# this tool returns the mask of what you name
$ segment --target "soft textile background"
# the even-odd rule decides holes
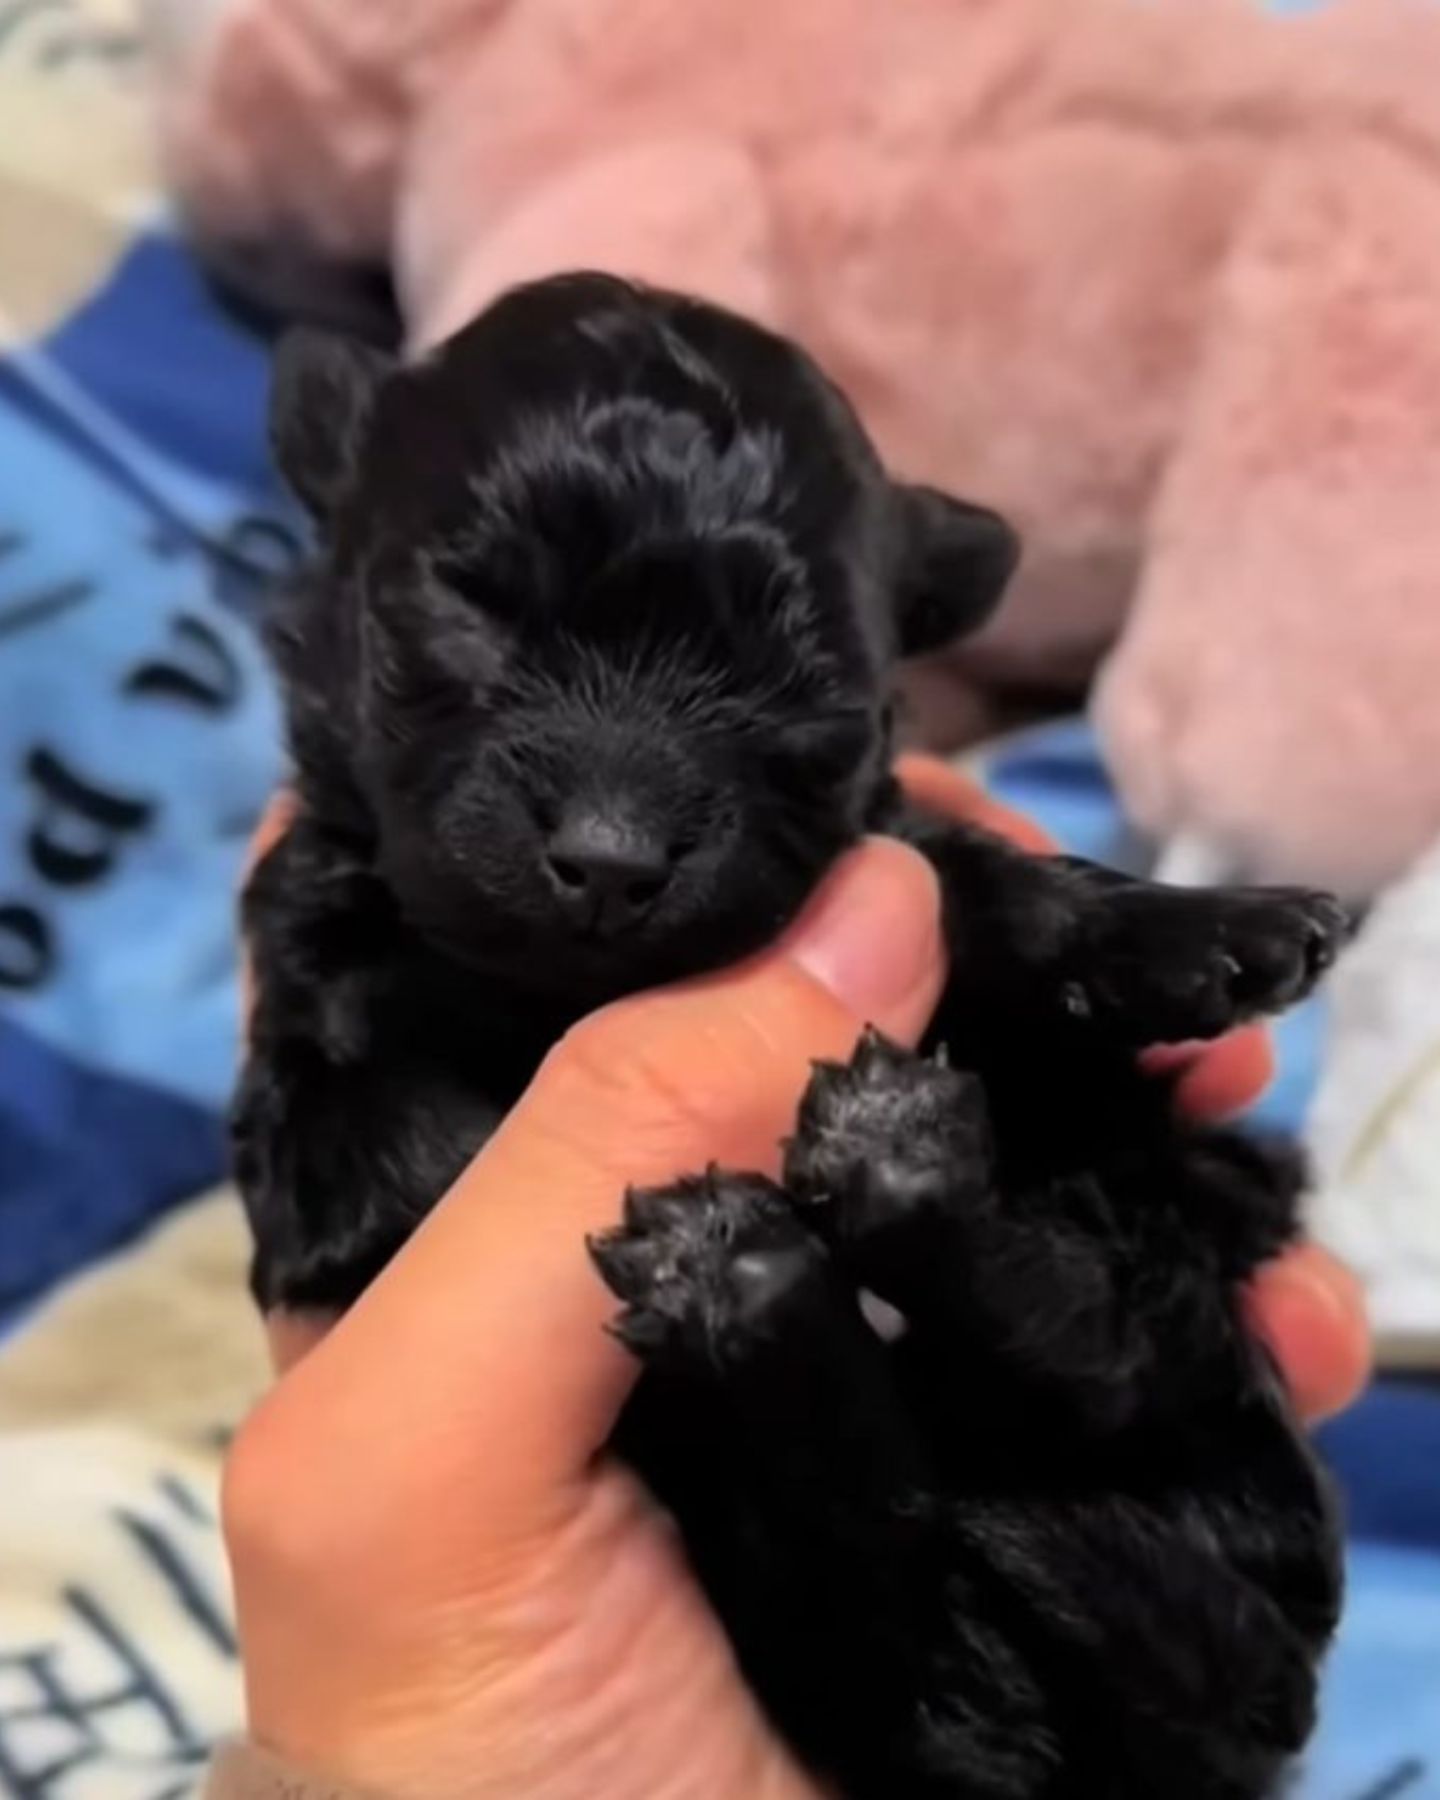
[[[294,554],[290,516],[267,478],[262,444],[264,348],[221,312],[167,229],[147,164],[139,45],[124,0],[0,0],[0,1117],[0,1575],[0,1795],[7,1800],[171,1800],[188,1791],[208,1743],[238,1720],[238,1681],[213,1504],[221,1440],[264,1379],[258,1337],[243,1289],[244,1240],[232,1195],[191,1202],[221,1171],[221,1115],[237,1036],[231,898],[248,827],[280,769],[275,706],[249,621],[262,574]],[[1303,1800],[1440,1794],[1440,1406],[1422,1391],[1384,1391],[1327,1437],[1352,1491],[1354,1595]],[[1021,741],[990,758],[990,779],[1073,847],[1133,864],[1146,854],[1120,818],[1084,729],[1073,724]],[[1283,1078],[1266,1104],[1270,1119],[1298,1120],[1321,1052],[1319,1008],[1286,1027]]]

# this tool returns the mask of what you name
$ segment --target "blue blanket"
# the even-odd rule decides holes
[[[0,768],[0,1147],[0,1327],[58,1277],[130,1236],[157,1211],[220,1177],[224,1161],[220,1120],[237,1050],[232,898],[247,837],[279,770],[277,708],[248,612],[264,574],[295,554],[295,529],[267,471],[262,424],[265,352],[217,310],[176,244],[154,235],[137,240],[101,291],[48,337],[0,360]]]

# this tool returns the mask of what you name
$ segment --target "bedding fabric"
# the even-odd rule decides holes
[[[221,1117],[237,1046],[232,897],[248,832],[279,770],[277,710],[247,611],[266,573],[295,554],[295,531],[267,472],[262,421],[265,349],[220,312],[161,219],[149,182],[138,38],[119,4],[0,6],[0,769],[0,1244],[0,1332],[58,1279],[220,1175]]]

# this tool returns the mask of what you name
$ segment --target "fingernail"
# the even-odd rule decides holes
[[[1349,1323],[1355,1311],[1355,1302],[1348,1285],[1342,1287],[1340,1278],[1327,1267],[1318,1267],[1298,1258],[1292,1258],[1265,1269],[1259,1285],[1264,1296],[1267,1311],[1277,1308],[1296,1308],[1307,1325],[1319,1316],[1327,1324]]]
[[[932,868],[918,853],[891,840],[873,839],[842,860],[793,929],[785,947],[793,960],[864,1022],[884,1022],[921,990],[938,985],[944,965],[940,940],[938,883]]]

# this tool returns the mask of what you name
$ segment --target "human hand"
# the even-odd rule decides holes
[[[869,844],[846,860],[783,943],[735,972],[620,1004],[584,1023],[554,1052],[506,1123],[375,1286],[333,1330],[291,1320],[276,1337],[289,1371],[239,1435],[227,1474],[226,1529],[234,1568],[252,1729],[261,1744],[332,1777],[434,1800],[626,1800],[638,1793],[681,1800],[801,1800],[816,1793],[760,1717],[664,1517],[602,1450],[634,1374],[630,1360],[602,1331],[614,1305],[587,1263],[584,1236],[613,1222],[626,1183],[662,1182],[711,1161],[773,1171],[812,1058],[845,1056],[865,1020],[913,1043],[932,1011],[943,975],[934,876],[916,855],[893,844]],[[1257,1287],[1256,1314],[1310,1411],[1342,1402],[1364,1374],[1364,1342],[1352,1291],[1332,1267],[1303,1252]],[[1264,1072],[1264,1040],[1244,1039],[1244,1048],[1199,1056],[1180,1083],[1185,1103],[1236,1103]],[[1001,826],[962,783],[952,808]]]
[[[635,1365],[605,1330],[614,1303],[590,1268],[584,1238],[614,1221],[627,1183],[657,1183],[710,1162],[774,1169],[813,1058],[846,1056],[866,1019],[913,1043],[934,1007],[943,973],[934,875],[925,862],[897,844],[869,844],[848,858],[779,947],[726,975],[615,1005],[582,1024],[555,1050],[504,1125],[373,1287],[294,1364],[238,1435],[227,1470],[225,1524],[234,1573],[252,1735],[260,1744],[317,1773],[396,1794],[517,1800],[798,1800],[815,1792],[764,1722],[685,1563],[673,1529],[633,1478],[602,1455]],[[302,1329],[291,1321],[281,1353],[294,1356]]]

